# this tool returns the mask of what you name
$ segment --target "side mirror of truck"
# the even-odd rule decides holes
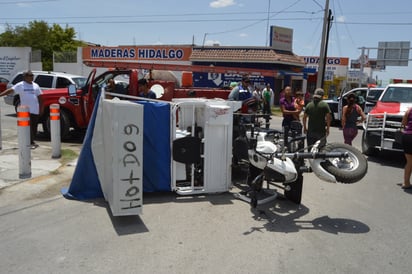
[[[76,96],[76,86],[73,84],[72,84],[68,86],[68,93],[70,97]]]

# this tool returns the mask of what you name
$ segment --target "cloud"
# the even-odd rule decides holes
[[[339,16],[337,19],[337,22],[345,22],[346,20],[347,19],[343,16]]]
[[[23,8],[31,7],[31,5],[27,3],[16,3],[18,7]]]
[[[213,8],[222,8],[234,5],[236,4],[234,0],[217,0],[210,2],[209,6]]]
[[[244,33],[242,33],[238,36],[243,37],[248,37],[248,34]]]
[[[221,42],[216,40],[206,40],[205,42],[205,46],[212,46],[221,45]]]

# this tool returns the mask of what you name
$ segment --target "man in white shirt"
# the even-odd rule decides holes
[[[33,149],[39,146],[33,141],[37,133],[37,129],[39,113],[39,104],[38,97],[42,92],[38,84],[33,81],[34,74],[29,70],[23,73],[23,81],[17,83],[12,87],[0,93],[0,97],[8,94],[14,92],[20,96],[20,104],[24,105],[29,107],[30,117],[30,125],[31,129],[30,132],[31,148]]]
[[[273,105],[273,94],[274,94],[269,83],[267,83],[265,88],[263,89],[262,94],[264,103],[263,112],[266,114],[272,114],[271,109],[271,108]]]

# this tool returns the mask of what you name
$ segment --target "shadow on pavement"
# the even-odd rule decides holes
[[[328,216],[324,216],[311,220],[302,220],[301,217],[305,216],[310,210],[302,204],[298,205],[291,202],[283,198],[278,198],[275,202],[267,205],[263,205],[251,210],[254,215],[253,218],[259,221],[267,221],[262,227],[253,227],[248,231],[244,232],[244,235],[248,235],[256,231],[260,231],[264,230],[272,232],[280,232],[287,233],[298,232],[301,230],[318,230],[333,234],[344,233],[356,234],[369,232],[370,228],[365,224],[355,220],[339,218],[331,218]]]
[[[377,152],[377,154],[372,156],[367,156],[368,161],[385,166],[389,166],[393,167],[402,168],[405,166],[406,161],[403,153],[402,152],[388,151],[380,151],[382,152]]]
[[[82,144],[85,136],[86,131],[82,130],[71,130],[70,132],[70,136],[62,141],[62,143],[69,143]],[[35,139],[35,140],[42,141],[51,141],[50,136],[46,133],[42,131],[39,131]]]
[[[225,193],[210,194],[200,195],[180,195],[173,192],[151,192],[149,193],[144,193],[144,204],[150,204],[173,203],[184,203],[207,202],[213,205],[224,205],[233,204],[234,197],[232,193],[229,192]]]

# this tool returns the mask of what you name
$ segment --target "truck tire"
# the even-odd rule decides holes
[[[300,204],[301,202],[302,193],[303,183],[303,177],[300,173],[296,181],[292,183],[286,184],[284,185],[290,187],[290,190],[285,190],[284,192],[284,196],[289,200],[296,204]]]
[[[61,129],[60,127],[61,140],[63,140],[68,139],[68,138],[70,135],[70,128],[71,124],[70,123],[70,119],[68,113],[64,110],[60,110],[60,119]],[[43,123],[43,129],[45,133],[49,136],[50,136],[50,116],[48,116],[46,120]]]
[[[361,142],[362,149],[362,153],[368,156],[372,156],[377,154],[377,149],[373,147],[370,146],[368,140],[367,136],[367,132],[365,131],[363,131],[362,138],[362,144]]]
[[[367,159],[365,157],[359,150],[349,145],[340,143],[328,143],[322,150],[322,152],[347,152],[349,155],[349,157],[344,159],[334,158],[330,158],[321,163],[321,166],[328,172],[335,176],[336,180],[341,183],[348,184],[354,183],[359,181],[366,175],[368,167]]]

